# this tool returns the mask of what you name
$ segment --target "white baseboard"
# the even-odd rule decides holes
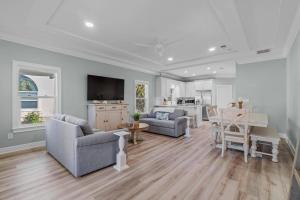
[[[37,141],[39,142],[35,142],[24,144],[13,146],[6,147],[2,148],[0,148],[0,155],[7,154],[7,153],[11,153],[19,151],[33,149],[31,148],[44,147],[45,145],[45,141]]]
[[[292,142],[290,140],[286,133],[279,133],[279,136],[287,142],[289,149],[293,156],[295,155],[295,147],[294,147]]]

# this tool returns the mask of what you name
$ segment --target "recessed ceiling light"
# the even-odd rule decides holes
[[[216,47],[212,47],[208,49],[211,53],[212,52],[216,50]]]
[[[193,72],[192,76],[196,76],[195,72],[194,74]]]
[[[217,72],[218,71],[213,71],[213,74],[216,74]]]
[[[189,72],[186,70],[183,72],[186,74]]]
[[[169,57],[168,60],[169,61],[173,61],[173,57]]]
[[[211,67],[208,67],[205,69],[210,70],[211,70]]]
[[[95,25],[91,22],[87,21],[85,22],[85,26],[89,28],[93,28],[94,26]]]

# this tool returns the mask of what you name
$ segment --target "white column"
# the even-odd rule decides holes
[[[126,155],[124,151],[125,140],[124,136],[129,135],[129,133],[124,131],[120,131],[122,132],[115,132],[114,134],[118,136],[119,136],[119,151],[116,157],[116,165],[114,165],[114,168],[119,171],[121,171],[128,168],[129,166],[127,164]]]
[[[186,116],[185,118],[187,119],[187,128],[186,128],[184,137],[188,138],[191,137],[190,132],[190,117]]]

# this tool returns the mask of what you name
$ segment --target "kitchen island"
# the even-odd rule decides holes
[[[176,109],[181,109],[187,111],[188,115],[192,120],[191,121],[191,126],[194,127],[200,127],[202,123],[202,109],[205,107],[202,105],[189,105],[182,104],[184,105],[156,105],[155,104],[153,112],[157,111],[172,112]]]

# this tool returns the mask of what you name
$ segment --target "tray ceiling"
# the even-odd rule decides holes
[[[134,0],[130,1],[110,0],[31,0],[24,1],[12,0],[1,0],[0,5],[0,38],[18,42],[63,53],[151,73],[165,72],[206,65],[210,63],[227,61],[248,62],[262,58],[276,58],[283,57],[283,53],[290,36],[298,12],[299,0],[228,0],[224,1],[216,0],[189,0],[185,1],[175,0]],[[257,56],[256,51],[271,48],[271,52]],[[85,22],[93,22],[94,28],[85,27]],[[162,51],[157,49],[157,44],[162,44]],[[216,51],[208,51],[211,47],[216,47]],[[172,61],[167,60],[172,57]]]

